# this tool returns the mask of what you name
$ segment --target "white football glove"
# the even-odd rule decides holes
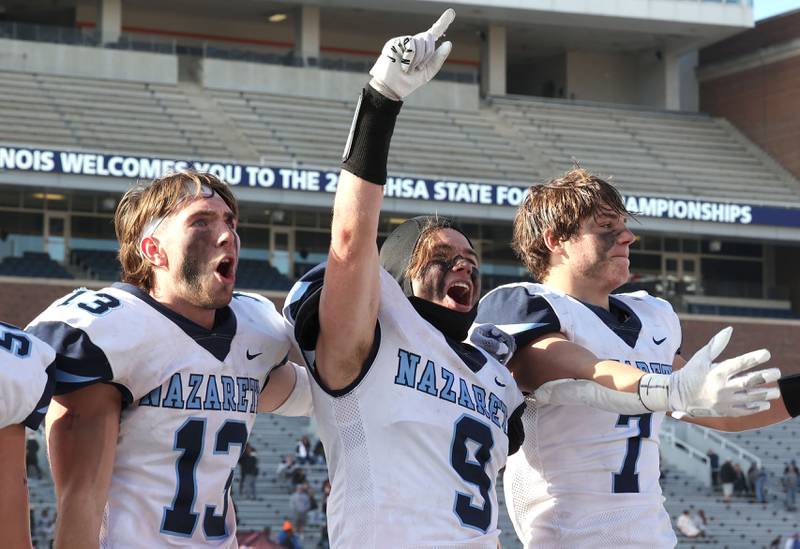
[[[516,350],[516,344],[513,336],[504,332],[492,324],[483,324],[475,326],[470,332],[469,337],[470,343],[490,354],[502,364],[506,365]]]
[[[561,379],[542,384],[533,394],[538,405],[550,404],[559,405],[584,405],[612,412],[632,415],[658,411],[671,411],[676,419],[685,416],[727,416],[732,417],[748,415],[769,409],[769,401],[780,397],[780,391],[776,388],[764,388],[764,384],[776,381],[781,375],[779,369],[773,368],[737,375],[742,372],[769,360],[770,354],[765,348],[718,363],[712,361],[723,351],[731,337],[732,329],[727,327],[711,339],[708,344],[695,354],[684,367],[672,374],[647,374],[640,379],[639,394],[613,390],[589,380],[579,379]]]
[[[435,42],[442,37],[456,16],[452,8],[446,10],[430,29],[412,36],[395,37],[386,42],[378,59],[370,71],[372,78],[370,85],[389,99],[403,100],[419,87],[429,81],[437,74],[452,49],[452,42],[446,41],[436,48]]]
[[[690,416],[734,417],[748,415],[770,409],[769,401],[780,397],[779,389],[762,387],[766,384],[777,381],[781,377],[780,369],[773,368],[747,373],[742,373],[769,360],[771,354],[764,348],[717,363],[713,362],[726,347],[732,334],[732,328],[728,327],[718,333],[679,370],[669,375],[647,374],[640,379],[639,396],[648,409],[681,412]]]

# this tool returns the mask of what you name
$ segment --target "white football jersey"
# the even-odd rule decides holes
[[[37,338],[11,325],[0,322],[0,428],[21,423],[34,430],[38,429],[50,402],[54,382],[52,365],[55,354],[52,348]]]
[[[217,311],[215,325],[210,331],[173,312],[130,284],[117,284],[99,291],[78,290],[56,302],[32,322],[28,329],[50,343],[56,351],[56,394],[63,394],[96,382],[113,384],[122,392],[125,405],[122,410],[117,448],[101,535],[101,547],[135,547],[198,546],[237,547],[234,510],[230,498],[230,481],[255,419],[259,397],[272,369],[285,362],[291,341],[283,320],[272,303],[259,295],[235,293],[230,305]]]
[[[525,439],[521,451],[510,457],[504,476],[507,505],[518,535],[526,547],[612,548],[621,547],[673,547],[676,543],[659,484],[659,448],[658,431],[665,414],[620,415],[584,406],[537,405],[531,398],[523,416]],[[521,283],[503,286],[487,294],[481,302],[477,321],[493,323],[508,333],[514,334],[519,348],[548,333],[560,332],[570,340],[592,351],[598,358],[626,362],[646,372],[669,374],[682,341],[679,320],[667,302],[642,292],[610,296],[611,311],[583,303],[563,293],[539,284]]]
[[[342,391],[324,389],[316,372],[313,349],[317,333],[297,333],[315,323],[323,270],[323,265],[309,272],[295,286],[287,298],[283,314],[295,328],[295,334],[313,378],[312,391],[318,431],[326,452],[332,489],[327,508],[331,546],[335,548],[455,548],[496,549],[498,542],[496,476],[507,460],[509,447],[520,444],[513,439],[521,434],[520,415],[524,400],[508,370],[480,349],[449,339],[417,313],[394,279],[383,269],[380,275],[380,303],[373,350],[358,379]]]

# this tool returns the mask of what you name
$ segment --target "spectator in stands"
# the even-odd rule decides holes
[[[321,439],[317,439],[317,441],[313,449],[313,455],[316,463],[322,464],[326,463],[325,453],[324,452],[324,448]]]
[[[704,511],[705,510],[699,509],[695,515],[692,518],[696,526],[701,532],[698,537],[706,537],[707,533],[708,521]]]
[[[784,545],[784,549],[800,549],[800,533],[795,533],[794,536],[788,537]]]
[[[766,494],[767,474],[765,469],[759,467],[754,463],[748,472],[748,475],[751,480],[755,496],[755,500],[759,503],[766,503]]]
[[[32,471],[36,471],[36,479],[42,479],[42,472],[39,465],[39,458],[38,453],[40,445],[34,432],[30,432],[26,444],[26,468],[29,479],[32,475]]]
[[[295,462],[294,454],[287,454],[278,466],[276,470],[276,475],[280,478],[287,480],[291,479],[292,475],[294,471],[298,466]]]
[[[328,533],[327,522],[322,522],[320,530],[320,539],[317,545],[318,549],[329,549],[330,547],[329,535]]]
[[[275,543],[277,541],[273,538],[271,526],[265,526],[262,532],[263,536],[267,542],[271,543]]]
[[[258,459],[255,451],[251,445],[247,443],[244,451],[239,459],[240,473],[240,478],[239,493],[241,497],[251,499],[256,499],[256,492],[255,483],[258,473]]]
[[[302,464],[306,464],[313,463],[313,456],[310,441],[308,437],[304,435],[298,440],[295,454],[297,463]]]
[[[295,487],[295,491],[290,497],[290,507],[293,513],[294,523],[298,534],[302,534],[307,520],[308,514],[311,508],[311,499],[309,495],[308,484],[300,484]]]
[[[702,535],[702,531],[697,526],[689,514],[689,510],[684,510],[682,514],[678,518],[676,522],[676,528],[680,533],[689,538],[696,538]]]
[[[719,478],[722,485],[723,493],[723,501],[730,502],[733,494],[734,484],[736,480],[736,472],[730,459],[726,459],[720,468]]]
[[[707,453],[708,458],[710,467],[712,488],[716,488],[719,484],[719,473],[720,467],[719,458],[718,454],[715,453],[713,449],[709,449]]]
[[[285,520],[283,524],[282,530],[278,536],[278,544],[282,547],[289,549],[301,549],[301,544],[300,539],[297,534],[295,534],[292,523],[288,520]]]
[[[790,463],[785,468],[782,480],[785,492],[786,492],[785,501],[786,509],[790,511],[797,510],[795,505],[798,479],[798,469],[794,463]]]
[[[750,493],[746,476],[739,463],[734,464],[734,469],[736,476],[734,483],[734,494],[737,496],[744,496]]]
[[[54,534],[55,517],[50,515],[50,511],[48,507],[44,507],[41,513],[39,521],[39,538],[44,540],[48,547],[51,546]]]
[[[292,472],[291,479],[291,483],[293,487],[300,485],[306,484],[307,480],[306,476],[306,472],[304,468],[297,466]]]
[[[327,507],[328,499],[330,495],[331,491],[331,485],[330,480],[326,478],[322,485],[322,504],[321,508],[323,515],[327,515]]]

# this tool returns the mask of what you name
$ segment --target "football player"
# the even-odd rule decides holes
[[[625,223],[630,215],[615,187],[579,168],[546,184],[532,186],[516,213],[512,246],[539,284],[523,283],[501,286],[481,300],[477,321],[495,324],[515,337],[517,349],[508,365],[521,388],[536,394],[523,416],[527,436],[520,452],[510,458],[504,477],[506,499],[516,531],[526,547],[674,547],[676,541],[659,486],[658,432],[665,412],[674,412],[692,422],[725,430],[739,430],[766,425],[789,417],[782,403],[770,404],[779,390],[763,386],[781,376],[777,368],[742,374],[770,358],[766,349],[716,363],[732,332],[725,328],[687,362],[680,356],[681,330],[678,317],[667,302],[644,293],[610,294],[629,279],[629,248],[635,237]]]
[[[13,326],[0,322],[0,464],[0,543],[2,547],[31,547],[26,465],[26,450],[25,427],[37,430],[43,419],[50,401],[54,384],[52,367],[54,352],[50,347],[35,337]]]
[[[236,546],[234,513],[230,498],[231,478],[258,411],[275,411],[289,415],[309,414],[310,398],[305,370],[286,361],[291,339],[272,302],[256,294],[233,293],[240,244],[237,232],[237,203],[228,186],[210,174],[183,171],[130,189],[122,198],[115,215],[123,282],[98,291],[80,289],[55,302],[32,322],[28,330],[47,341],[56,350],[56,384],[54,400],[47,417],[47,436],[57,499],[56,547],[93,547]]]
[[[448,219],[428,215],[407,220],[390,234],[379,252],[376,243],[390,138],[404,98],[435,76],[451,49],[449,42],[434,46],[455,15],[448,9],[428,32],[389,40],[371,71],[373,78],[360,96],[335,197],[331,246],[327,262],[307,273],[289,293],[284,310],[311,372],[315,417],[326,454],[332,488],[327,507],[331,547],[496,548],[498,540],[496,478],[509,453],[518,447],[523,399],[508,371],[483,351],[463,342],[474,317],[480,290],[477,255],[468,237]]]

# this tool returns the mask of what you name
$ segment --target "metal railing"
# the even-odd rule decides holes
[[[102,44],[100,32],[94,28],[63,27],[13,22],[1,22],[0,27],[0,38],[29,41],[96,47],[102,47],[112,49],[151,52],[158,53],[175,54],[177,45],[175,40],[137,35],[122,34],[117,42]]]

